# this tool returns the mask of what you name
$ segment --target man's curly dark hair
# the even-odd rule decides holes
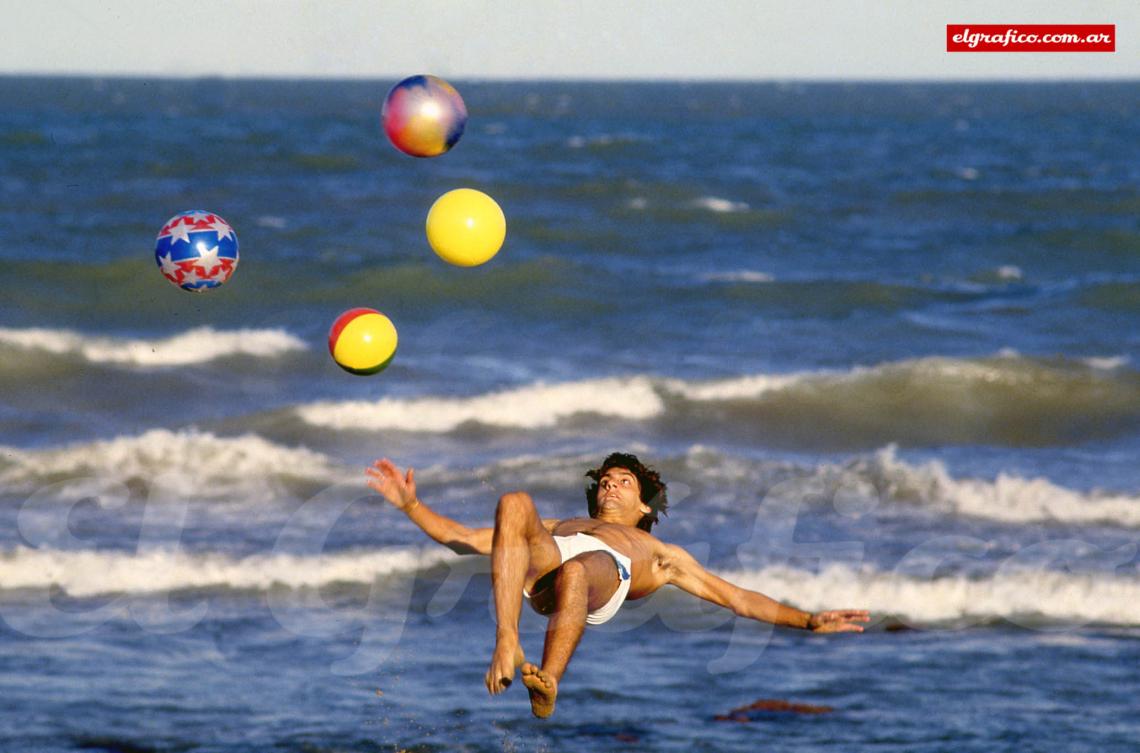
[[[606,457],[600,467],[587,471],[585,475],[593,481],[586,489],[589,517],[594,518],[597,514],[597,494],[601,477],[612,468],[621,468],[629,471],[638,479],[641,501],[651,508],[651,512],[644,515],[636,526],[649,533],[653,525],[657,523],[659,514],[667,512],[668,503],[666,493],[666,483],[662,481],[658,472],[646,466],[633,454],[615,452]]]

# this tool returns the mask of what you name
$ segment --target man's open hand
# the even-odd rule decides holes
[[[807,628],[817,633],[863,632],[863,626],[854,623],[863,623],[871,621],[868,610],[833,610],[811,614]]]
[[[387,457],[374,462],[371,467],[366,468],[366,473],[369,477],[367,485],[381,495],[394,506],[401,510],[406,510],[416,503],[416,488],[413,468],[408,468],[405,476]]]

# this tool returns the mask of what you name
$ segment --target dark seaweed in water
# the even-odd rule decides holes
[[[835,710],[831,706],[818,705],[775,699],[760,699],[750,704],[735,708],[724,714],[718,714],[712,718],[716,721],[728,721],[744,723],[762,720],[776,714],[814,715],[830,713]]]

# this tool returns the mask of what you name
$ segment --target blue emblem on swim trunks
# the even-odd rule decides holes
[[[630,574],[624,565],[619,561],[615,559],[615,563],[619,571],[620,576],[621,580],[625,581],[630,579]]]

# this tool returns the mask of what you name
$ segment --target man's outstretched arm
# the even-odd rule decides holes
[[[366,473],[369,477],[368,486],[377,492],[396,508],[402,511],[431,538],[459,554],[474,554],[491,555],[493,528],[470,528],[431,509],[417,498],[413,469],[409,468],[404,475],[388,458],[375,461],[371,467],[366,468]]]
[[[660,561],[670,583],[702,599],[730,609],[739,616],[780,625],[810,630],[821,633],[844,632],[863,632],[863,627],[857,623],[869,622],[870,618],[868,611],[848,609],[809,613],[781,603],[763,594],[741,588],[707,571],[683,548],[662,543]]]

